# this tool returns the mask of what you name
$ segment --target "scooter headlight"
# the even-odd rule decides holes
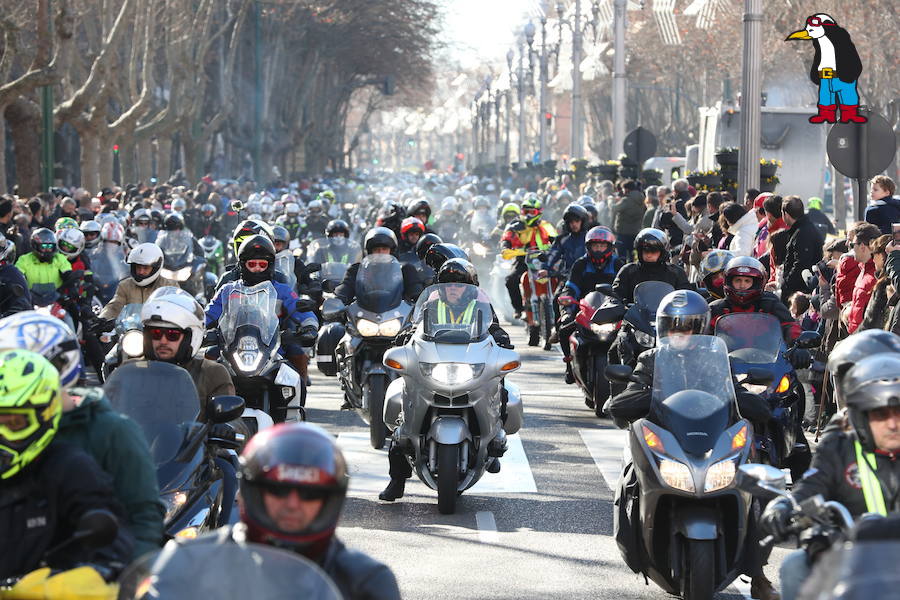
[[[399,332],[401,327],[401,320],[398,318],[389,320],[381,324],[378,329],[380,336],[388,337],[392,337],[396,336]]]
[[[427,363],[421,362],[420,368],[424,376],[429,377],[442,384],[447,385],[457,385],[465,383],[480,376],[484,369],[484,363],[473,364],[465,363]]]
[[[367,319],[360,319],[356,321],[356,326],[361,336],[366,337],[379,336],[379,325]]]
[[[690,469],[687,466],[680,462],[668,459],[661,459],[659,465],[659,470],[661,478],[665,483],[671,487],[690,493],[695,491],[693,479]]]
[[[244,336],[239,340],[237,349],[233,354],[237,368],[244,372],[251,372],[257,369],[262,359],[262,353],[259,348],[256,338],[249,336]]]
[[[121,337],[121,348],[123,353],[129,357],[133,358],[143,356],[143,335],[141,331],[135,330],[130,330]]]
[[[707,471],[705,480],[704,491],[709,492],[715,491],[726,487],[732,483],[736,472],[734,459],[730,458],[718,462],[712,465]]]
[[[175,271],[168,269],[161,269],[160,273],[163,277],[180,282],[187,281],[191,275],[191,266],[186,266]]]

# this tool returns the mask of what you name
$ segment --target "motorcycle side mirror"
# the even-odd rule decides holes
[[[805,331],[800,334],[795,343],[795,347],[806,349],[817,348],[821,343],[821,335],[815,331]]]
[[[762,368],[749,368],[746,377],[741,383],[748,383],[754,385],[770,385],[774,380],[774,374]]]
[[[206,407],[206,417],[208,421],[217,424],[230,422],[240,417],[245,407],[245,402],[242,397],[234,395],[223,395],[211,398]]]
[[[45,553],[45,560],[50,561],[52,557],[64,550],[76,545],[86,551],[98,549],[113,543],[118,535],[119,525],[118,520],[113,513],[105,509],[95,509],[84,512],[79,520],[75,533],[65,541]]]
[[[770,465],[755,463],[749,463],[740,466],[735,477],[735,484],[737,488],[757,496],[769,499],[787,495],[785,474],[779,469]]]
[[[312,262],[307,264],[306,265],[306,272],[309,273],[313,273],[321,271],[321,264],[319,263]]]
[[[605,283],[600,284],[596,284],[595,291],[599,292],[606,296],[615,296],[613,289],[611,284]]]
[[[346,308],[342,301],[337,298],[330,298],[325,300],[322,306],[321,311],[322,316],[325,321],[336,321],[340,319],[345,312]]]
[[[621,303],[605,303],[595,311],[591,318],[591,322],[599,325],[616,322],[622,320],[627,312],[627,308]]]
[[[614,381],[618,383],[627,383],[631,381],[631,377],[633,370],[630,366],[626,365],[612,364],[608,364],[604,370],[604,374],[609,381]]]

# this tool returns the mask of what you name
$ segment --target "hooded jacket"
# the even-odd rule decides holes
[[[728,248],[735,256],[752,256],[758,225],[758,221],[754,212],[747,212],[735,223],[729,227],[728,232],[733,235]]]

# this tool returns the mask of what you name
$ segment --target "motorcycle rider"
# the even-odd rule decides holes
[[[668,238],[663,231],[653,228],[645,228],[638,232],[635,238],[634,247],[639,261],[626,264],[618,273],[613,283],[613,290],[624,303],[631,305],[634,301],[634,288],[640,283],[647,281],[659,281],[671,284],[676,290],[681,289],[688,290],[692,288],[684,271],[681,267],[668,263],[669,257],[669,245]]]
[[[110,577],[131,560],[132,544],[127,528],[119,528],[115,541],[91,554],[77,544],[48,556],[48,551],[73,537],[82,515],[94,509],[108,510],[121,519],[123,512],[113,490],[110,478],[87,453],[75,446],[55,439],[61,417],[61,407],[59,374],[50,361],[35,352],[17,349],[0,352],[0,474],[4,500],[0,505],[0,536],[6,548],[16,550],[0,552],[0,580],[23,575],[37,569],[45,559],[51,568],[65,570],[84,563]]]
[[[99,245],[100,241],[101,225],[96,221],[91,219],[83,221],[80,226],[81,231],[85,234],[85,245],[86,249],[94,249]]]
[[[297,255],[293,256],[294,274],[297,284],[297,293],[307,293],[312,285],[312,281],[304,263]],[[291,252],[289,249],[290,235],[286,228],[277,225],[272,228],[273,245],[276,251],[276,257],[283,252]]]
[[[57,238],[52,230],[45,228],[38,228],[33,231],[30,239],[32,251],[25,255],[18,258],[16,265],[26,279],[29,289],[39,284],[52,284],[57,288],[61,287],[63,283],[62,274],[71,271],[72,267],[66,257],[58,252]]]
[[[547,270],[559,264],[558,272],[568,274],[577,260],[585,255],[586,249],[585,237],[587,230],[586,226],[590,221],[590,215],[584,207],[576,204],[569,204],[564,212],[562,222],[562,229],[560,234],[554,241],[544,262],[544,268],[538,272],[539,277],[547,277]]]
[[[276,219],[276,224],[285,227],[291,235],[291,239],[299,239],[306,223],[300,217],[300,206],[294,201],[285,203],[284,214],[280,216]],[[239,243],[237,239],[237,228],[233,237],[235,243]],[[235,247],[235,255],[237,255],[237,250]]]
[[[125,510],[124,524],[135,539],[134,553],[136,557],[159,549],[163,541],[163,521],[165,510],[159,498],[155,465],[144,437],[138,426],[126,416],[114,412],[105,397],[102,388],[75,388],[82,370],[78,338],[63,321],[29,310],[0,320],[0,350],[20,349],[35,352],[43,356],[58,369],[62,415],[55,441],[70,443],[87,452],[112,479],[114,494]]]
[[[425,228],[425,233],[433,233],[432,229],[428,226],[432,211],[429,202],[425,199],[419,199],[413,201],[408,208],[407,215],[411,217],[415,217],[419,219]]]
[[[421,237],[425,234],[425,227],[421,221],[415,217],[406,217],[401,224],[401,236],[399,241],[398,256],[411,255],[415,254],[416,245]]]
[[[196,224],[196,236],[201,238],[209,235],[218,239],[222,238],[222,234],[220,221],[216,219],[216,207],[210,203],[206,203],[201,206],[199,218]]]
[[[107,305],[103,307],[98,316],[98,321],[92,329],[97,332],[108,331],[114,324],[121,311],[127,304],[138,303],[143,304],[148,300],[151,294],[161,287],[170,286],[179,287],[177,282],[160,275],[164,259],[162,250],[154,243],[147,242],[137,246],[130,252],[126,261],[130,268],[131,276],[119,282],[113,297]]]
[[[728,263],[734,256],[730,251],[721,249],[714,249],[709,251],[701,261],[700,266],[701,281],[703,285],[699,292],[707,294],[710,302],[721,299],[725,297],[725,277],[724,272]]]
[[[351,255],[349,251],[349,243],[350,227],[348,223],[341,219],[335,219],[330,221],[325,228],[325,236],[330,240],[330,244],[318,247],[312,261],[321,264],[329,262],[333,262],[346,264],[350,262]],[[334,251],[344,246],[348,247],[348,251],[340,252]]]
[[[801,502],[816,495],[842,503],[855,518],[867,512],[883,516],[900,511],[900,465],[896,458],[900,450],[900,384],[897,379],[900,368],[900,355],[895,351],[868,355],[847,371],[839,384],[848,411],[840,420],[839,426],[829,431],[822,437],[814,455],[811,467],[789,492],[795,501]],[[797,550],[786,557],[780,568],[783,600],[795,600],[803,583],[810,573],[815,556],[810,557],[805,550]],[[761,517],[761,527],[780,541],[792,533],[793,510],[789,499],[778,498],[769,503]],[[896,338],[894,334],[881,332]]]
[[[508,202],[501,208],[500,218],[495,227],[490,234],[492,240],[499,242],[508,225],[521,217],[521,210],[518,204],[514,202]]]
[[[274,234],[272,228],[266,223],[262,221],[253,219],[248,219],[241,222],[234,230],[230,242],[230,248],[236,261],[227,267],[216,284],[216,292],[225,284],[240,279],[240,268],[237,259],[239,249],[241,244],[247,239],[252,236],[260,234],[266,236],[274,242]]]
[[[305,221],[306,227],[302,235],[310,239],[315,239],[321,237],[325,232],[325,230],[330,220],[322,200],[317,198],[307,204],[307,215]]]
[[[395,577],[388,567],[359,551],[349,550],[335,534],[348,489],[349,476],[345,459],[333,438],[320,427],[307,423],[278,424],[262,431],[250,440],[240,456],[239,493],[240,522],[223,527],[193,540],[173,539],[166,550],[174,562],[198,556],[197,546],[207,545],[211,552],[196,565],[199,572],[215,554],[215,547],[222,544],[251,542],[270,545],[302,555],[319,565],[334,582],[346,600],[399,600],[400,594]],[[180,554],[180,547],[191,548],[195,552]]]
[[[375,227],[367,233],[364,242],[365,255],[380,254],[396,254],[398,246],[396,237],[391,229],[384,227]],[[335,295],[346,305],[352,304],[356,296],[356,279],[361,263],[357,261],[348,268],[342,281],[335,289]],[[421,291],[421,284],[415,267],[410,264],[403,264],[402,269],[404,284],[404,298],[411,299],[416,298]]]
[[[22,273],[14,264],[16,256],[16,247],[14,241],[7,238],[0,232],[0,292],[0,317],[17,312],[31,310],[33,306],[27,281]]]

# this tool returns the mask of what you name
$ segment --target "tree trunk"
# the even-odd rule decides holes
[[[134,183],[138,181],[137,166],[137,161],[135,157],[136,145],[132,143],[120,144],[119,161],[120,159],[120,176],[122,181],[118,183],[123,186],[129,183]]]
[[[136,176],[134,181],[139,181],[147,183],[152,175],[152,141],[148,139],[143,139],[136,142]]]
[[[113,161],[112,142],[107,138],[103,136],[98,136],[98,157],[97,161],[98,169],[98,174],[100,187],[105,187],[110,186],[113,182]]]
[[[19,195],[23,197],[31,196],[40,192],[41,188],[40,157],[40,136],[35,134],[41,129],[40,116],[36,103],[20,98],[6,107],[5,114],[9,124],[15,149],[16,173]]]
[[[8,192],[7,180],[6,163],[5,159],[6,153],[6,120],[4,116],[5,106],[0,106],[0,161],[3,161],[0,164],[0,193],[4,194]]]
[[[171,175],[172,140],[169,136],[158,138],[157,161],[157,177],[160,182],[164,182],[168,180]]]
[[[81,150],[81,186],[92,194],[96,194],[101,188],[99,184],[98,169],[98,139],[94,131],[85,130],[80,132]]]

